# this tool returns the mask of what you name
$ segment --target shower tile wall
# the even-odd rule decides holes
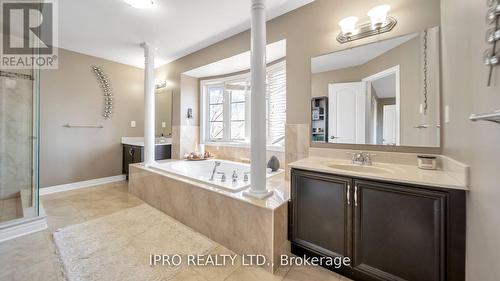
[[[0,199],[11,198],[20,196],[20,189],[27,189],[31,190],[32,184],[32,137],[33,102],[32,97],[33,85],[32,76],[28,74],[0,71]]]

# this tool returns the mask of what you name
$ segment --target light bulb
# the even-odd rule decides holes
[[[341,28],[343,36],[349,36],[357,33],[356,23],[358,22],[358,18],[353,16],[352,17],[348,17],[343,19],[338,23]]]
[[[390,5],[381,5],[373,8],[368,12],[368,16],[369,16],[371,20],[371,24],[373,29],[377,29],[383,27],[387,20],[387,15],[390,10]]]

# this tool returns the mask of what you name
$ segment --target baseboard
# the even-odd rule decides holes
[[[8,225],[1,229],[0,230],[0,243],[9,240],[26,235],[47,229],[47,221],[45,216],[41,216],[26,221],[20,222],[15,225]]]
[[[53,186],[40,189],[40,196],[61,192],[73,190],[105,184],[121,181],[125,181],[126,177],[125,175],[118,175],[114,176],[89,180],[60,185]]]

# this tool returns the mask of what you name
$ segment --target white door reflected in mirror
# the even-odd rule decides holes
[[[384,145],[396,145],[396,106],[394,105],[386,105],[384,106],[383,107],[383,122],[382,120],[383,128],[382,127],[383,134],[383,140],[382,140]]]
[[[353,144],[360,143],[365,143],[365,100],[366,87],[365,82],[356,82],[352,83],[334,83],[329,85],[329,107],[330,117],[329,128],[330,136],[329,140],[333,143],[349,143]]]

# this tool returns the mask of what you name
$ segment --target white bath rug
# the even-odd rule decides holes
[[[60,260],[64,269],[65,276],[68,281],[109,281],[113,280],[128,281],[135,281],[139,280],[150,281],[170,280],[186,266],[162,265],[150,266],[150,254],[169,255],[191,255],[206,254],[216,246],[215,242],[148,205],[144,204],[139,206],[122,211],[94,220],[60,229],[54,233],[54,239]]]

